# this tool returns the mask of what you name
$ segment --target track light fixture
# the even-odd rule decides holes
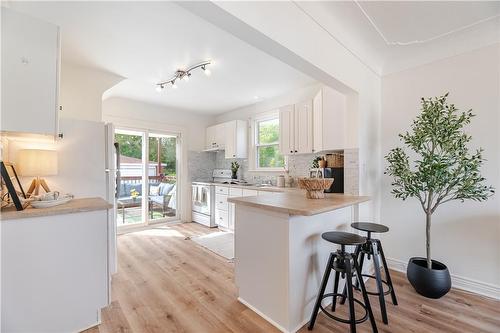
[[[191,71],[197,68],[201,68],[204,71],[205,75],[210,76],[211,72],[207,66],[211,64],[211,60],[206,61],[202,62],[192,66],[184,70],[179,69],[175,73],[171,78],[165,81],[160,82],[156,84],[156,90],[160,92],[163,91],[168,84],[172,84],[172,88],[177,89],[176,80],[186,81],[185,82],[189,81],[191,75]]]

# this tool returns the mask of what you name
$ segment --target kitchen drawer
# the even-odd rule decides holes
[[[222,227],[227,228],[229,227],[229,222],[228,213],[229,212],[218,209],[216,209],[215,212],[215,220],[216,224]]]
[[[228,187],[220,186],[216,186],[215,191],[216,194],[222,194],[227,195],[229,193],[229,189]]]
[[[243,195],[243,189],[239,188],[230,188],[229,191],[229,196],[232,197],[239,197]]]
[[[256,196],[258,195],[258,191],[256,190],[243,189],[242,197],[243,196]]]
[[[228,211],[228,208],[227,195],[220,194],[216,194],[216,198],[215,205],[216,209],[225,210],[223,211]]]

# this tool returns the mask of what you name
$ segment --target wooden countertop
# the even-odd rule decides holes
[[[38,217],[58,215],[104,210],[114,207],[102,198],[95,197],[93,198],[84,198],[74,199],[67,203],[62,205],[51,207],[38,209],[30,207],[27,208],[22,211],[16,211],[14,207],[10,207],[1,211],[0,217],[2,221],[17,219]]]
[[[326,194],[325,199],[307,199],[304,193],[300,192],[287,192],[284,193],[246,197],[238,197],[228,198],[228,202],[258,208],[294,215],[310,216],[327,212],[350,206],[364,202],[369,201],[371,197],[365,196],[356,196],[340,194]]]

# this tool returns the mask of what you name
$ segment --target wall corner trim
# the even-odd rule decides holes
[[[452,287],[495,299],[500,300],[500,286],[495,285],[464,277],[451,274],[451,278],[452,282]],[[397,271],[406,273],[407,263],[400,260],[391,258],[387,258],[387,263],[390,269]]]

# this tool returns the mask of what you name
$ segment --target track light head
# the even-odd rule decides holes
[[[204,72],[206,76],[210,76],[211,74],[210,68],[209,70],[206,66],[207,65],[205,65],[201,67]]]
[[[175,80],[173,80],[172,83],[172,87],[173,89],[177,89],[178,87],[176,83],[175,84]]]
[[[156,88],[157,93],[158,92],[162,92],[164,89],[164,85],[162,84],[158,84]]]

